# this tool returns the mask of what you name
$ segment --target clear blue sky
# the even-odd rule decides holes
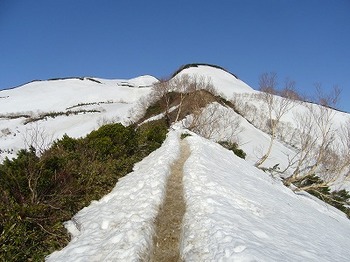
[[[257,88],[258,78],[263,72],[277,72],[281,84],[287,76],[296,81],[297,88],[306,93],[312,93],[314,82],[320,82],[326,90],[337,84],[343,90],[340,108],[350,113],[350,0],[254,0],[228,1],[182,0],[174,1],[148,0],[94,0],[0,0],[0,89],[16,86],[35,79],[43,79],[72,76],[93,76],[105,78],[130,78],[149,73],[159,78],[168,76],[182,64],[197,62],[217,64],[234,73],[253,88]]]

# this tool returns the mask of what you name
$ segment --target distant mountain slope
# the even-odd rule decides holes
[[[231,73],[220,67],[216,66],[206,65],[200,64],[196,64],[191,66],[183,66],[183,69],[179,70],[174,77],[179,77],[184,74],[187,74],[193,76],[199,77],[203,77],[207,80],[211,80],[214,87],[228,99],[231,99],[234,93],[253,93],[256,91],[241,80]]]
[[[0,114],[5,115],[11,113],[27,113],[41,111],[45,112],[50,111],[63,111],[70,107],[80,104],[113,101],[135,102],[139,97],[149,92],[149,87],[154,83],[158,81],[156,78],[149,76],[143,76],[129,80],[109,80],[89,78],[79,78],[55,80],[39,81],[32,82],[22,86],[13,89],[0,91],[1,102],[0,107]]]
[[[206,66],[219,69],[224,71],[232,75],[233,76],[237,79],[239,78],[234,74],[230,72],[224,68],[220,66],[206,63],[192,63],[190,64],[186,64],[182,66],[176,71],[172,74],[172,77],[174,77],[178,74],[183,70],[190,68],[195,68],[201,66]]]
[[[159,80],[151,76],[142,76],[128,80],[110,80],[94,78],[72,78],[41,81],[35,81],[13,89],[0,91],[0,161],[7,156],[13,157],[18,150],[27,146],[26,143],[40,144],[46,146],[56,139],[63,136],[66,132],[69,136],[80,137],[95,129],[100,125],[107,122],[123,122],[128,121],[128,112],[137,102],[142,97],[150,93],[152,84]],[[41,133],[39,137],[33,138],[36,133]],[[34,139],[39,139],[42,141],[30,141]]]

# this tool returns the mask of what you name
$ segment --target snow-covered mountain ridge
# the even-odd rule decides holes
[[[305,193],[295,193],[283,185],[280,180],[272,177],[253,166],[266,150],[270,140],[266,123],[266,106],[260,99],[260,92],[254,90],[235,76],[220,68],[207,65],[195,65],[182,68],[173,78],[180,78],[186,75],[210,81],[219,95],[230,101],[242,110],[239,115],[236,109],[218,101],[208,104],[197,117],[190,113],[173,125],[166,141],[163,146],[134,167],[134,171],[119,181],[112,192],[79,212],[67,225],[73,236],[71,243],[61,251],[53,253],[47,260],[54,261],[135,261],[148,256],[153,244],[154,227],[153,222],[164,197],[164,190],[170,168],[181,151],[179,138],[184,132],[192,135],[186,139],[192,151],[183,168],[184,193],[186,206],[182,228],[182,240],[179,251],[184,261],[294,261],[298,260],[319,261],[345,261],[350,255],[349,241],[350,223],[343,213]],[[155,96],[153,91],[158,80],[150,75],[128,80],[107,80],[96,78],[65,79],[35,82],[14,89],[0,91],[0,135],[1,157],[14,156],[17,150],[36,142],[44,147],[65,134],[75,137],[84,136],[104,123],[115,122],[130,123],[134,114],[146,101]],[[310,109],[304,104],[296,104],[281,119],[282,130],[274,143],[270,154],[264,165],[267,169],[277,164],[283,169],[290,164],[290,158],[296,154],[297,140],[291,135],[300,128],[294,117]],[[247,154],[246,160],[242,160],[211,141],[236,141]],[[322,112],[330,113],[331,130],[341,130],[349,120],[349,114],[328,110]],[[161,111],[159,115],[151,115],[152,119],[159,119],[167,114]],[[174,113],[182,106],[178,103],[169,110]],[[46,141],[32,141],[35,133]],[[197,133],[189,132],[186,127]],[[296,140],[295,144],[287,143]],[[196,134],[210,139],[204,139]]]
[[[59,111],[75,105],[82,104],[94,103],[118,100],[128,102],[133,102],[138,99],[141,95],[145,94],[150,87],[158,80],[150,76],[142,76],[128,80],[109,80],[94,78],[75,78],[40,81],[35,81],[13,89],[1,91],[1,98],[0,111],[2,115],[13,113],[27,113],[33,111]]]
[[[45,143],[49,143],[58,138],[62,137],[65,133],[74,137],[80,137],[85,135],[104,123],[117,121],[124,123],[128,121],[128,112],[137,102],[142,97],[150,93],[152,84],[159,80],[151,76],[142,76],[128,80],[109,80],[94,78],[77,78],[42,81],[36,81],[13,89],[0,91],[0,133],[1,155],[0,160],[7,156],[13,157],[19,149],[26,147],[25,140],[26,133],[39,129],[41,132],[45,132],[46,139]]]

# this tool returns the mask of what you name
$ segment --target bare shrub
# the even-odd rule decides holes
[[[186,74],[184,74],[179,77],[172,79],[170,83],[171,89],[179,93],[180,98],[179,99],[179,103],[177,112],[175,120],[176,123],[178,121],[181,114],[183,103],[185,99],[189,92],[191,92],[192,84],[191,82],[192,80],[190,76]]]
[[[169,114],[170,106],[170,92],[172,89],[172,87],[169,81],[167,80],[160,80],[159,82],[154,85],[152,90],[153,96],[154,99],[157,100],[163,100],[163,101],[165,105],[165,116],[168,121],[170,118]]]
[[[240,114],[248,121],[256,127],[260,129],[264,130],[265,126],[265,121],[267,113],[265,109],[263,108],[259,108],[256,106],[254,102],[258,100],[259,98],[258,94],[252,93],[244,93],[240,94],[235,94],[231,101],[235,106],[239,113]]]
[[[219,101],[218,94],[212,83],[211,79],[207,77],[194,75],[181,74],[169,80],[164,80],[154,85],[151,95],[139,102],[139,111],[146,112],[148,106],[153,104],[159,113],[162,109],[169,127],[172,122],[177,122],[187,116],[189,116],[181,123],[187,128],[207,138],[213,138],[237,142],[237,134],[241,131],[240,124],[240,119],[232,109],[213,102]],[[222,100],[220,103],[225,104]]]
[[[0,137],[5,136],[7,136],[11,134],[11,130],[8,128],[3,128],[5,129],[1,129],[0,133],[1,131]]]
[[[290,162],[289,166],[293,168],[293,173],[284,180],[285,185],[289,185],[297,181],[300,181],[315,174],[320,177],[322,182],[318,183],[314,183],[305,187],[299,187],[298,190],[307,190],[312,189],[317,190],[323,188],[332,186],[342,178],[348,176],[349,172],[350,156],[350,125],[348,124],[339,130],[335,129],[334,120],[336,111],[328,107],[333,107],[338,100],[339,95],[337,90],[334,89],[330,94],[319,96],[322,93],[317,89],[317,100],[320,104],[313,104],[309,103],[305,105],[307,112],[296,114],[295,119],[299,133],[299,139],[296,148],[296,153],[294,157],[290,158]]]
[[[184,102],[187,97],[193,105],[192,108],[192,112],[193,110],[197,111],[198,110],[209,102],[203,92],[203,90],[215,96],[217,92],[212,83],[210,77],[198,76],[197,75],[191,76],[186,74],[182,74],[182,75],[175,77],[169,81],[170,89],[175,92],[179,93],[179,98],[177,112],[175,119],[175,123],[179,120],[184,106]]]
[[[343,125],[339,131],[338,129],[338,140],[340,141],[341,145],[342,146],[338,147],[337,153],[340,165],[338,168],[339,170],[343,170],[343,180],[349,180],[350,178],[350,120],[348,120],[344,126]]]
[[[24,144],[26,149],[34,148],[36,152],[37,155],[42,155],[45,150],[47,150],[52,143],[53,141],[53,135],[48,133],[46,129],[42,126],[37,123],[33,123],[27,128],[23,137]]]
[[[313,102],[317,104],[321,105],[325,107],[335,108],[336,107],[338,103],[340,98],[341,90],[337,85],[333,86],[333,89],[328,93],[324,93],[321,83],[316,83],[315,86],[316,93],[314,99],[312,99]]]
[[[294,90],[295,83],[289,80],[285,82],[285,88],[281,91],[276,90],[277,84],[277,77],[275,73],[271,73],[269,74],[265,73],[260,77],[259,81],[260,91],[261,89],[260,97],[261,101],[263,101],[267,108],[267,112],[268,116],[266,125],[270,135],[270,142],[268,148],[264,154],[255,164],[256,168],[260,166],[266,161],[269,156],[271,152],[274,141],[277,135],[278,128],[282,117],[297,105],[296,100],[290,99],[289,97],[279,96],[280,93],[282,93],[286,96],[290,95],[292,90]]]
[[[152,92],[151,94],[142,97],[137,101],[136,105],[131,108],[128,112],[129,120],[130,123],[135,123],[141,119],[145,114],[147,109],[150,105],[156,101],[156,97],[155,97]]]
[[[119,116],[114,116],[116,117],[107,118],[105,115],[104,117],[100,117],[97,121],[98,127],[100,127],[104,125],[116,123],[120,122],[120,120],[121,120]]]
[[[277,138],[290,145],[295,154],[285,154],[288,162],[281,171],[280,167],[268,169],[272,174],[277,174],[282,176],[285,184],[289,186],[292,184],[315,175],[321,178],[314,183],[305,185],[299,182],[297,190],[315,190],[319,192],[327,187],[339,185],[339,181],[349,179],[350,175],[350,122],[337,129],[335,125],[335,117],[337,112],[331,108],[336,108],[340,95],[341,90],[335,85],[332,91],[328,93],[323,92],[320,84],[315,84],[316,90],[314,97],[305,103],[306,99],[295,91],[295,83],[287,78],[284,89],[280,90],[276,90],[277,78],[275,74],[264,74],[260,80],[261,90],[266,92],[259,94],[238,94],[233,98],[233,102],[237,107],[240,113],[256,127],[266,132],[271,135],[270,145],[268,149],[264,151],[261,147],[259,153],[266,152],[255,165],[260,166],[266,156],[268,155],[273,142]],[[282,117],[293,109],[296,105],[302,105],[299,110],[293,110],[292,123],[280,121]],[[264,108],[258,108],[260,102],[263,101]]]
[[[230,108],[225,107],[216,102],[214,102],[205,107],[199,108],[192,113],[186,120],[183,125],[190,130],[208,139],[219,141],[223,141],[238,142],[238,134],[243,131],[241,124],[240,126],[241,121],[238,115]]]

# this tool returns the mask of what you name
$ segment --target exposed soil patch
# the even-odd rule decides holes
[[[158,262],[163,261],[181,261],[180,256],[179,247],[181,232],[182,221],[186,207],[183,194],[183,185],[182,181],[183,175],[183,166],[190,154],[190,150],[189,147],[185,141],[181,141],[181,152],[180,157],[174,164],[171,169],[171,174],[168,179],[166,191],[166,196],[163,204],[155,221],[156,233],[154,240],[154,248],[150,261]]]

